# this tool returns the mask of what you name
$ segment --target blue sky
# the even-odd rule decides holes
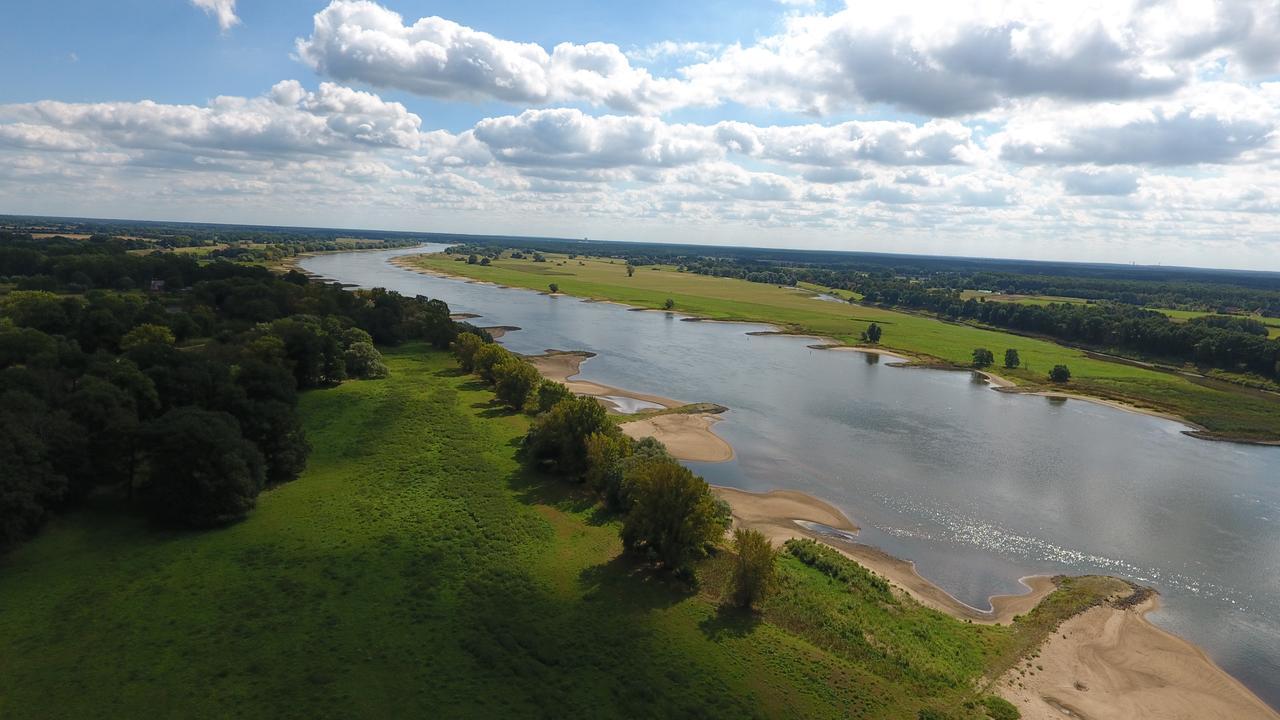
[[[0,35],[0,163],[0,212],[579,236],[617,239],[1182,264],[1280,269],[1280,7],[1272,2],[1090,0],[1070,6],[1046,0],[903,0],[893,3],[754,2],[524,3],[327,0],[120,0],[112,3],[50,0],[7,7]]]

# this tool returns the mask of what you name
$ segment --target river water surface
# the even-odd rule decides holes
[[[582,379],[691,402],[714,402],[730,408],[715,428],[736,450],[734,462],[688,464],[712,483],[756,491],[780,488],[808,492],[841,508],[863,529],[858,539],[915,562],[921,573],[966,603],[986,609],[991,594],[1022,592],[1017,578],[1032,574],[1106,573],[1157,587],[1165,604],[1150,619],[1203,647],[1216,661],[1275,707],[1280,706],[1280,449],[1198,440],[1182,435],[1182,424],[1088,402],[998,393],[969,373],[892,367],[873,354],[811,350],[812,339],[747,334],[771,328],[749,324],[682,321],[680,314],[630,311],[624,307],[418,274],[389,265],[390,257],[444,249],[435,247],[313,256],[300,263],[305,270],[345,283],[443,299],[454,312],[476,313],[478,325],[512,325],[524,328],[501,338],[511,350],[532,355],[549,349],[586,350],[599,354],[582,366]]]

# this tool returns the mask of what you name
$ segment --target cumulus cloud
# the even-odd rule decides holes
[[[221,30],[225,32],[241,22],[236,13],[236,0],[190,0],[193,6],[201,9],[207,14],[215,18]]]
[[[256,98],[220,96],[204,106],[159,104],[154,102],[70,103],[51,101],[0,106],[0,121],[13,120],[0,126],[0,138],[7,142],[58,149],[103,148],[237,156],[304,154],[333,155],[365,147],[392,147],[410,149],[418,147],[420,119],[398,103],[384,101],[375,95],[324,82],[316,92],[308,92],[296,81],[284,81],[274,86],[268,95]]]
[[[1083,196],[1125,196],[1137,192],[1139,175],[1132,170],[1122,169],[1104,169],[1090,168],[1067,171],[1062,174],[1061,179],[1065,192],[1070,195]]]
[[[723,48],[705,43],[664,41],[625,54],[612,43],[560,43],[549,52],[540,45],[503,39],[440,17],[424,17],[408,25],[400,15],[369,0],[336,0],[314,17],[313,34],[296,42],[298,56],[322,75],[436,97],[503,101],[522,104],[586,103],[628,113],[660,113],[682,107],[729,102],[822,115],[882,103],[936,118],[985,112],[1024,99],[1047,98],[1080,103],[1164,97],[1187,85],[1206,67],[1249,73],[1271,72],[1280,60],[1280,11],[1266,1],[1153,3],[1142,0],[1093,0],[1082,6],[1044,0],[942,2],[922,0],[852,7],[829,15],[809,13],[788,16],[782,33]],[[696,60],[661,78],[630,64],[674,57]]]
[[[1102,104],[1083,109],[1046,108],[1013,115],[994,139],[1003,159],[1025,164],[1136,164],[1169,166],[1256,160],[1275,154],[1280,117],[1280,84],[1264,85],[1257,90],[1219,83],[1203,85],[1194,91],[1170,101],[1145,103]]]
[[[318,72],[340,80],[361,82],[380,87],[401,89],[432,97],[475,100],[495,99],[513,103],[536,104],[580,101],[629,112],[653,112],[700,102],[686,82],[652,77],[648,71],[633,67],[617,45],[598,42],[583,44],[561,43],[548,52],[538,44],[514,42],[438,17],[424,17],[407,26],[400,15],[368,0],[337,0],[315,15],[312,35],[296,41],[297,56]]]

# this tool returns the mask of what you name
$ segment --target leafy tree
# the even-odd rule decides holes
[[[478,257],[474,254],[470,254],[466,260],[467,264],[473,265],[478,263]]]
[[[16,326],[32,328],[51,334],[63,334],[72,327],[73,316],[80,308],[74,301],[61,298],[52,292],[36,290],[16,290],[10,292],[0,300],[0,314],[9,317]]]
[[[1010,348],[1005,350],[1004,359],[1004,367],[1012,369],[1019,367],[1021,363],[1018,350]]]
[[[491,263],[491,259],[488,257],[481,258],[479,265],[484,266],[489,266]]]
[[[1070,380],[1071,374],[1067,366],[1065,365],[1059,364],[1054,366],[1052,370],[1049,373],[1050,380],[1057,383],[1065,383]]]
[[[362,379],[370,379],[383,378],[388,375],[388,370],[379,351],[371,344],[367,342],[357,342],[350,345],[343,354],[347,376]]]
[[[609,475],[604,490],[605,501],[611,508],[624,511],[629,510],[632,505],[631,489],[633,480],[638,468],[652,461],[678,462],[670,453],[662,442],[652,437],[644,437],[632,443],[629,453],[618,461],[617,472]],[[721,517],[719,503],[717,499],[717,517]],[[729,524],[722,523],[726,529]]]
[[[76,427],[63,417],[57,417],[37,398],[27,392],[11,390],[0,395],[0,550],[8,549],[35,532],[47,516],[48,510],[62,499],[68,487],[67,478],[57,470],[51,461],[51,445],[47,440],[50,423],[61,425],[64,430]]]
[[[94,485],[131,484],[140,423],[135,400],[128,392],[101,378],[86,375],[66,399],[64,405],[71,417],[85,432],[85,462],[71,474],[74,496],[84,497]]]
[[[975,348],[972,353],[973,366],[980,368],[988,367],[994,363],[994,357],[992,351],[985,348]]]
[[[486,344],[474,353],[473,360],[473,370],[486,382],[492,384],[496,381],[493,370],[498,363],[512,356],[510,352],[498,344]]]
[[[629,263],[626,266],[627,277],[632,277],[635,272],[635,266]]]
[[[141,496],[152,517],[161,523],[190,527],[211,527],[241,518],[253,507],[264,482],[264,461],[257,449],[241,436],[239,426],[234,417],[225,413],[186,407],[171,411],[147,426],[144,432],[147,464],[146,480],[141,488]]]
[[[559,287],[557,283],[550,283],[548,287],[552,294],[559,293]]]
[[[723,529],[716,519],[713,498],[706,482],[678,463],[665,460],[651,460],[637,467],[629,475],[629,489],[633,503],[622,528],[622,539],[627,547],[633,549],[645,548],[669,570],[680,569],[708,544],[715,541]]]
[[[772,591],[776,582],[776,552],[767,537],[757,530],[739,528],[734,531],[734,549],[737,555],[732,576],[734,602],[738,607],[749,608]]]
[[[486,344],[482,338],[475,334],[468,332],[464,332],[459,334],[452,344],[453,353],[459,364],[463,369],[469,372],[475,368],[474,360],[475,354]]]
[[[587,438],[596,433],[612,433],[621,432],[608,420],[606,411],[594,398],[571,396],[562,400],[534,420],[523,442],[522,452],[526,461],[538,466],[542,466],[558,474],[569,476],[578,476],[587,470]]]
[[[586,460],[587,468],[584,478],[587,484],[601,494],[611,507],[619,508],[618,491],[622,484],[622,462],[632,455],[636,442],[622,433],[596,432],[586,438]]]
[[[675,307],[675,302],[672,298],[667,298],[664,303],[664,308],[669,311]]]
[[[119,343],[121,351],[127,351],[140,346],[154,343],[155,344],[172,346],[175,342],[175,338],[171,329],[162,325],[146,323],[134,327],[121,338]]]
[[[541,379],[537,370],[529,363],[513,355],[509,355],[495,364],[491,370],[495,383],[495,394],[498,400],[509,407],[518,410],[524,407],[530,395]]]
[[[562,400],[572,396],[572,392],[562,383],[543,379],[537,386],[534,391],[531,404],[526,404],[526,409],[532,411],[535,415],[549,410]]]
[[[868,327],[862,334],[862,340],[872,344],[877,344],[882,336],[882,329],[878,324],[873,322]]]

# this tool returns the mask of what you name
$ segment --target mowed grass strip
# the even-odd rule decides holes
[[[920,635],[908,636],[911,674],[885,673],[886,660],[843,655],[831,632],[795,633],[776,624],[717,610],[710,585],[699,593],[648,572],[621,553],[617,522],[567,484],[524,475],[514,456],[528,420],[494,408],[490,392],[459,372],[447,355],[411,346],[386,353],[392,377],[305,393],[300,406],[314,451],[302,478],[264,493],[249,519],[221,530],[176,533],[150,528],[142,520],[88,509],[57,519],[34,540],[0,561],[0,718],[182,717],[187,718],[518,717],[914,717],[921,705],[970,698],[978,659],[995,656],[994,635],[933,615],[930,628],[962,646],[933,659]],[[808,608],[817,622],[860,601],[809,569],[788,561],[782,608]],[[878,611],[839,620],[838,633],[853,637],[884,615]],[[912,677],[946,678],[922,697]],[[878,634],[890,639],[908,630],[886,626]]]
[[[1222,436],[1259,440],[1280,438],[1280,401],[1245,389],[1201,385],[1184,376],[1091,357],[1081,351],[1049,341],[968,324],[947,322],[923,315],[813,298],[812,291],[848,297],[848,293],[810,285],[800,290],[734,279],[683,273],[670,266],[641,266],[628,278],[623,261],[548,254],[545,264],[503,257],[486,266],[457,262],[451,254],[423,255],[415,261],[425,268],[510,286],[544,290],[554,281],[563,293],[586,298],[617,301],[641,307],[662,308],[667,298],[674,300],[676,311],[714,319],[772,323],[791,331],[827,336],[855,345],[871,321],[883,327],[882,347],[961,366],[971,364],[973,349],[984,346],[1000,358],[1006,348],[1018,348],[1023,365],[1018,370],[992,369],[1028,389],[1061,389],[1047,384],[1047,373],[1057,363],[1069,366],[1073,378],[1067,390],[1177,414]]]

